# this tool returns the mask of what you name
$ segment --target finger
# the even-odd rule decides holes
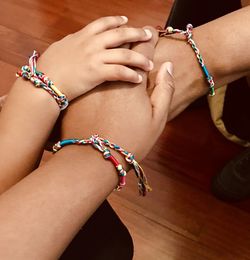
[[[169,110],[174,91],[173,69],[173,64],[170,62],[165,62],[167,63],[163,63],[157,75],[156,79],[156,83],[155,87],[151,96],[151,100],[153,116],[153,120],[158,127],[160,126],[162,127],[158,128],[162,130],[166,123]]]
[[[140,83],[142,82],[142,78],[140,74],[139,74],[134,70],[122,65],[115,65],[111,64],[109,65],[105,65],[104,69],[102,71],[103,75],[103,79],[106,81],[124,81],[134,83]]]
[[[156,44],[157,44],[158,38],[158,32],[152,27],[151,27],[148,26],[143,28],[146,29],[150,30],[152,34],[152,38],[148,41],[147,42],[135,43],[132,45],[131,50],[135,51],[142,54],[147,58],[150,60],[153,60],[154,53]],[[146,85],[146,74],[142,72],[138,72],[143,76],[145,85]]]
[[[120,46],[119,47],[119,48],[130,49],[131,47],[131,43],[125,43]]]
[[[159,37],[158,36],[158,32],[152,27],[146,26],[148,27],[144,27],[145,30],[149,30],[151,32],[152,36],[150,40],[146,42],[134,43],[131,48],[133,50],[142,54],[146,57],[151,60],[153,59],[155,47]]]
[[[90,23],[77,33],[81,34],[84,33],[88,35],[92,35],[101,33],[108,30],[116,28],[125,24],[128,22],[128,18],[125,16],[106,16],[108,17],[103,17],[96,20]]]
[[[130,49],[131,47],[131,43],[125,43],[120,46],[119,47],[119,48],[123,48]],[[128,28],[128,25],[123,25],[121,26],[119,27],[121,28]]]
[[[119,49],[115,49],[105,50],[102,55],[102,59],[105,64],[118,64],[130,66],[139,68],[145,71],[149,71],[153,69],[153,62],[149,60],[143,55],[134,51],[131,50],[118,48]]]
[[[98,42],[102,42],[100,43],[104,44],[104,48],[112,48],[120,46],[125,43],[135,42],[144,41],[151,39],[152,35],[151,31],[146,29],[145,30],[141,28],[118,28],[116,29],[115,29],[104,32],[97,37],[96,40]]]

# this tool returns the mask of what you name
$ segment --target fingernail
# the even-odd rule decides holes
[[[173,76],[173,64],[171,62],[167,62],[166,65],[166,69],[168,73],[172,76]]]
[[[150,39],[152,36],[152,32],[148,29],[144,29],[144,30],[146,34],[148,39]]]
[[[121,23],[126,24],[128,22],[128,18],[129,17],[123,16],[120,17],[123,19],[123,22]]]
[[[138,76],[138,81],[135,83],[141,83],[143,79],[141,75],[139,73]]]
[[[149,64],[149,70],[152,70],[154,68],[154,64],[150,59]]]

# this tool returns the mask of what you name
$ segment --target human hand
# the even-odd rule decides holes
[[[127,17],[113,16],[111,17],[103,17],[89,24],[81,30],[67,36],[61,40],[52,44],[42,55],[38,61],[37,68],[44,73],[53,81],[60,91],[66,94],[67,98],[71,100],[87,92],[96,86],[106,81],[126,81],[134,83],[139,83],[142,79],[138,73],[129,67],[136,67],[149,72],[153,67],[153,63],[141,54],[129,49],[121,48],[116,48],[126,43],[148,41],[152,36],[151,31],[138,28],[118,28],[127,23]]]
[[[143,76],[143,82],[134,86],[129,83],[121,82],[105,83],[70,104],[72,105],[65,112],[62,123],[62,138],[87,138],[94,134],[98,134],[102,137],[106,138],[127,150],[135,154],[138,161],[142,160],[150,150],[164,129],[174,89],[172,74],[172,63],[164,63],[161,67],[157,76],[154,89],[150,97],[147,92],[147,73],[137,70]],[[144,43],[140,43],[133,46],[132,50],[140,53],[144,55],[149,59],[153,59],[154,49],[158,38],[158,34],[152,27],[153,37],[150,41]]]

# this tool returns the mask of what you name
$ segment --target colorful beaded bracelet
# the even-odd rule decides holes
[[[28,65],[22,66],[21,70],[16,73],[16,77],[21,77],[27,80],[30,80],[36,87],[40,87],[47,91],[55,100],[58,104],[61,111],[62,110],[66,109],[69,103],[69,102],[65,95],[63,94],[59,91],[51,80],[41,72],[36,70],[37,66],[37,59],[39,58],[39,54],[35,49],[32,55],[29,59],[29,67]]]
[[[192,24],[188,24],[186,27],[186,30],[183,30],[175,29],[170,26],[165,29],[159,28],[161,27],[158,28],[159,34],[160,37],[164,37],[171,34],[177,33],[185,35],[188,43],[190,44],[195,53],[199,63],[206,78],[209,85],[209,94],[210,96],[214,96],[215,94],[215,90],[214,86],[215,86],[212,76],[209,73],[207,68],[204,63],[204,61],[201,54],[194,41],[192,37],[193,37],[193,33],[192,32],[193,28]]]
[[[126,172],[121,165],[115,158],[107,147],[115,150],[125,157],[126,161],[134,167],[135,174],[138,179],[138,186],[139,194],[143,196],[148,192],[152,190],[147,181],[146,175],[141,167],[135,159],[133,154],[129,153],[119,146],[110,142],[106,139],[101,138],[97,135],[94,135],[87,139],[68,139],[57,142],[53,147],[53,151],[54,153],[58,151],[65,146],[74,144],[79,145],[85,145],[89,144],[102,153],[104,158],[112,162],[116,169],[118,173],[119,179],[119,183],[116,188],[116,190],[121,190],[121,188],[125,186],[126,182],[125,180],[126,176]]]

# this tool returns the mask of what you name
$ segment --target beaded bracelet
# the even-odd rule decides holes
[[[125,157],[126,161],[133,166],[135,174],[138,179],[138,186],[139,194],[143,196],[148,192],[152,190],[148,184],[146,176],[142,168],[134,158],[134,155],[126,151],[119,146],[110,142],[106,139],[101,138],[97,135],[94,135],[87,139],[68,139],[57,142],[53,147],[53,151],[54,153],[58,151],[65,146],[74,144],[79,145],[85,145],[89,144],[102,153],[104,158],[112,162],[116,169],[118,173],[119,179],[119,183],[116,188],[118,191],[125,186],[126,182],[125,177],[126,179],[126,172],[121,165],[115,158],[107,147],[115,150]]]
[[[16,77],[21,77],[27,80],[30,80],[35,86],[36,87],[40,87],[47,91],[55,100],[58,104],[61,111],[62,110],[66,109],[69,103],[69,102],[65,95],[63,94],[59,91],[51,80],[41,72],[36,70],[37,66],[37,59],[39,58],[39,54],[35,49],[32,55],[29,59],[29,67],[28,65],[22,66],[21,70],[16,73]]]
[[[204,61],[201,54],[194,41],[192,37],[193,37],[193,33],[192,32],[193,28],[192,24],[187,24],[186,29],[187,30],[183,30],[175,29],[170,26],[165,29],[165,30],[159,27],[158,29],[160,38],[161,37],[164,37],[171,34],[177,33],[185,35],[188,43],[190,44],[195,53],[199,63],[206,78],[208,82],[209,86],[209,94],[210,96],[214,96],[215,94],[215,90],[214,86],[215,86],[212,76],[209,73],[207,68],[204,63]]]

